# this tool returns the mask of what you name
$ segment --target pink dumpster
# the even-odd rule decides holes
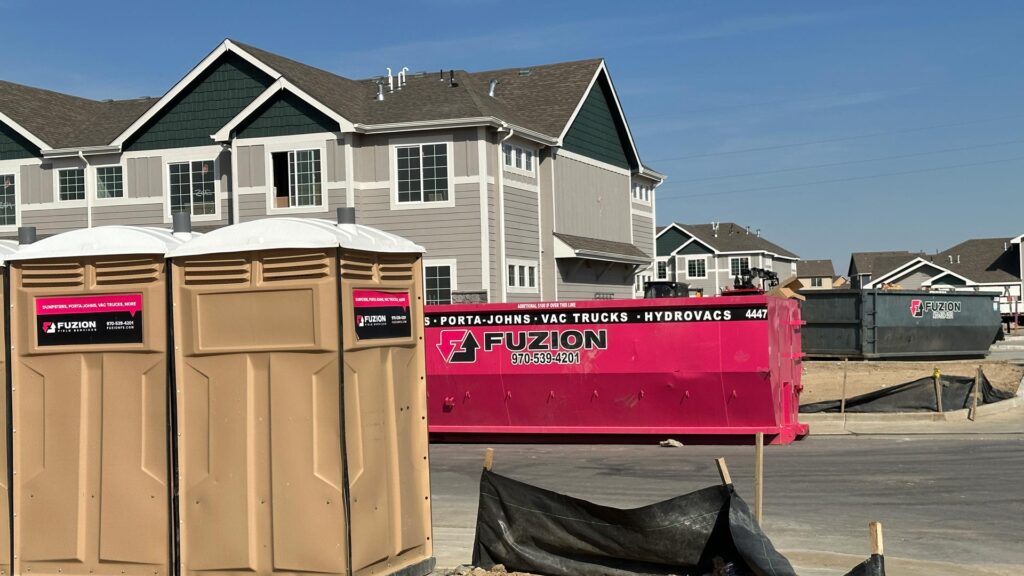
[[[653,435],[709,442],[747,441],[755,432],[764,432],[768,443],[788,443],[807,433],[807,426],[798,422],[801,364],[799,302],[759,295],[731,297],[426,306],[425,327],[429,430],[435,439],[492,439],[514,441],[537,435],[606,436]]]

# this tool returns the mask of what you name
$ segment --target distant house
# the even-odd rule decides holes
[[[869,289],[895,287],[904,289],[992,291],[1000,293],[1000,304],[1003,314],[1011,314],[1019,304],[1024,288],[1024,257],[1021,253],[1022,236],[1011,238],[970,239],[941,252],[931,255],[921,253],[897,252],[853,253],[849,273],[855,288]]]
[[[734,280],[744,269],[759,268],[774,270],[782,280],[796,274],[799,256],[762,237],[759,232],[733,223],[687,224],[673,223],[658,229],[656,237],[656,258],[651,274],[655,280],[670,280],[688,283],[692,294],[715,295],[733,286]]]
[[[832,282],[832,288],[835,289],[845,288],[849,288],[849,279],[845,276],[839,275],[834,278]]]
[[[797,270],[796,274],[802,289],[831,289],[835,287],[834,282],[835,276],[833,262],[830,260],[802,260],[797,263]]]

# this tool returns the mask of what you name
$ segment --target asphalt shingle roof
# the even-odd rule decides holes
[[[649,258],[646,254],[633,244],[627,243],[604,240],[559,233],[554,233],[554,236],[558,238],[574,249],[613,255],[617,255],[648,259]]]
[[[797,263],[797,276],[802,278],[817,277],[826,277],[830,278],[834,277],[834,268],[832,260],[802,260]]]
[[[737,224],[729,222],[723,222],[718,225],[717,234],[712,224],[677,224],[706,244],[721,252],[765,251],[789,258],[799,258],[796,254],[783,248],[752,231]]]
[[[1021,278],[1019,248],[1010,243],[1011,238],[990,238],[986,239],[971,239],[956,245],[930,258],[935,264],[978,283],[1019,282]]]
[[[905,264],[918,257],[927,256],[922,253],[912,253],[908,251],[881,251],[877,252],[856,252],[851,254],[851,264],[848,272],[851,277],[855,274],[870,274],[873,278],[877,278]]]

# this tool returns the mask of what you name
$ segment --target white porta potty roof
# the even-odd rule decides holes
[[[281,249],[310,248],[340,248],[380,253],[424,253],[424,248],[402,237],[370,227],[354,224],[337,224],[329,220],[291,217],[281,217],[256,220],[217,229],[192,240],[168,252],[167,256],[171,258],[209,254]]]
[[[0,266],[3,266],[9,258],[12,255],[18,250],[18,242],[11,240],[0,240]]]
[[[167,229],[144,227],[112,225],[72,230],[42,239],[30,244],[20,246],[16,252],[6,257],[7,261],[133,254],[156,254],[163,255],[199,234],[176,234]]]

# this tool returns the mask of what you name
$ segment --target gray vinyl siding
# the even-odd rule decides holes
[[[386,135],[359,135],[354,138],[353,148],[355,180],[361,182],[382,182],[390,180],[389,167],[389,153]]]
[[[557,262],[558,300],[593,300],[596,293],[611,293],[615,299],[629,299],[633,297],[633,279],[632,268],[619,264],[614,265],[598,279],[597,275],[606,267],[604,263],[593,261],[587,261],[575,269],[575,262],[570,260]]]
[[[497,215],[497,195],[496,186],[488,185],[487,205],[489,235],[488,239],[489,261],[490,297],[492,302],[499,302],[501,294],[501,282],[503,278],[501,272],[501,263],[499,259],[499,245],[498,241],[500,233]]]
[[[650,204],[646,204],[641,202],[631,201],[631,206],[633,210],[637,211],[641,211],[649,213],[653,213],[653,206]]]
[[[36,226],[37,234],[41,236],[48,236],[75,229],[84,228],[87,222],[86,207],[67,208],[36,210],[23,210],[21,214],[21,226]]]
[[[238,186],[244,188],[266,186],[265,148],[261,145],[253,145],[251,146],[238,146],[236,149],[237,156],[236,167],[238,179]]]
[[[152,204],[134,204],[107,206],[92,206],[92,226],[119,225],[146,226],[162,227],[166,225],[164,221],[164,211],[165,207],[163,203],[156,203]]]
[[[515,172],[505,169],[503,173],[503,176],[506,183],[517,183],[526,184],[532,186],[536,186],[537,182],[537,178],[534,176],[529,176],[521,173]]]
[[[560,155],[555,160],[555,232],[592,238],[621,242],[630,242],[630,201],[629,176],[607,170]]]
[[[890,282],[898,285],[904,289],[921,289],[924,282],[938,275],[940,271],[930,267],[926,266],[915,270],[911,273],[900,276]]]
[[[691,291],[700,290],[707,296],[716,295],[719,291],[719,287],[716,281],[715,271],[717,259],[710,255],[704,255],[706,266],[706,274],[707,278],[702,279],[698,278],[688,278],[687,273],[688,269],[687,258],[701,256],[698,254],[694,254],[689,256],[684,256],[680,255],[675,257],[675,267],[676,273],[674,279],[679,282],[683,282],[688,284]],[[724,283],[725,274],[719,276]]]
[[[650,257],[654,258],[654,225],[651,217],[634,214],[632,215],[633,237],[633,244]]]
[[[22,205],[46,203],[50,203],[54,201],[53,179],[52,166],[48,164],[40,165],[21,165],[16,196]]]
[[[552,185],[553,159],[546,153],[539,161],[538,172],[540,179],[539,208],[542,250],[541,266],[541,295],[543,300],[554,300],[556,292],[556,271],[554,255],[553,238],[554,206]]]
[[[125,193],[127,197],[137,198],[150,197],[159,197],[163,195],[162,157],[157,156],[152,157],[130,158],[126,159]]]
[[[267,214],[267,193],[252,193],[237,195],[239,223],[263,218],[286,217],[336,219],[336,208],[346,206],[346,190],[342,188],[334,188],[324,188],[327,198],[327,211],[307,212],[284,212],[272,214]],[[359,224],[366,224],[361,220]]]
[[[455,207],[396,210],[390,210],[390,189],[356,190],[356,218],[359,223],[399,235],[415,242],[427,249],[425,259],[455,258],[457,262],[457,274],[458,290],[478,290],[481,284],[480,231],[479,186],[469,184],[454,186]]]
[[[329,139],[326,143],[326,168],[327,166],[326,180],[332,182],[341,182],[346,180],[345,168],[344,143],[334,139]]]
[[[539,257],[538,202],[537,193],[516,188],[507,182],[504,191],[505,213],[505,230],[506,238],[505,245],[507,257],[535,260]]]
[[[479,174],[479,158],[476,129],[456,131],[453,135],[452,149],[450,153],[452,157],[450,164],[452,177],[462,177],[475,176]]]

